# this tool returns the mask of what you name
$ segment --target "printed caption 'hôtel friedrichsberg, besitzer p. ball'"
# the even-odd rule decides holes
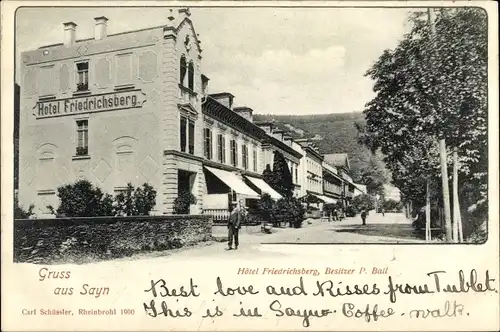
[[[34,205],[37,218],[52,217],[47,206],[58,206],[57,187],[85,178],[107,193],[115,194],[124,189],[129,181],[136,187],[148,182],[158,193],[153,214],[173,214],[175,199],[181,191],[191,192],[197,199],[188,212],[195,214],[225,212],[231,201],[243,201],[249,205],[265,191],[277,200],[280,196],[261,179],[265,166],[273,164],[274,151],[278,151],[286,158],[295,186],[295,195],[316,194],[332,202],[351,198],[354,187],[347,175],[328,165],[307,139],[295,140],[273,124],[254,122],[252,108],[233,106],[234,96],[228,92],[207,94],[208,79],[202,72],[202,45],[193,25],[189,9],[166,10],[165,25],[107,35],[108,17],[95,17],[94,38],[77,40],[77,23],[67,22],[62,24],[63,42],[22,53],[20,67],[21,84],[20,88],[19,201],[22,206]]]

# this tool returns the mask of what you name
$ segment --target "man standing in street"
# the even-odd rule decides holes
[[[362,224],[365,225],[366,225],[366,222],[367,212],[366,208],[363,208],[362,213],[361,211]]]
[[[228,228],[228,250],[232,250],[233,238],[234,238],[235,249],[238,249],[239,241],[239,230],[241,226],[242,219],[242,215],[240,203],[234,202],[232,204],[232,210],[229,217]]]

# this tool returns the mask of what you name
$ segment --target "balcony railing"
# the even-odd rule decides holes
[[[190,103],[192,106],[196,106],[197,102],[197,93],[190,89],[180,84],[179,85],[179,94],[180,102],[183,103]]]
[[[88,83],[78,83],[77,86],[77,91],[88,91]]]
[[[76,156],[87,156],[88,154],[88,147],[77,147],[76,150]]]
[[[324,191],[336,194],[341,195],[342,191],[340,187],[336,187],[324,186],[323,189]]]

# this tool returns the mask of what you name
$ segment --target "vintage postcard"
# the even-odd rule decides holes
[[[371,1],[365,2],[179,1],[6,1],[1,3],[1,45],[2,331],[384,331],[496,331],[500,330],[498,114],[498,5],[492,1]]]

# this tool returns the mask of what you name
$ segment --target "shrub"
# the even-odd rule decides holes
[[[263,194],[262,194],[260,199],[258,203],[259,210],[262,216],[262,217],[266,219],[266,221],[271,221],[271,223],[274,219],[275,206],[275,202],[271,197],[269,194],[265,193]]]
[[[115,213],[121,215],[133,216],[138,215],[148,215],[155,205],[156,201],[156,192],[151,185],[145,183],[142,187],[134,188],[131,183],[128,183],[125,191],[124,191],[115,196]]]
[[[346,217],[353,217],[359,212],[355,207],[351,205],[352,206],[347,206],[345,210],[345,213]]]
[[[174,213],[177,214],[189,214],[190,206],[192,204],[196,204],[197,201],[195,197],[191,192],[187,191],[183,191],[179,192],[178,196],[174,201]]]
[[[60,200],[60,204],[56,211],[53,206],[46,206],[50,211],[58,217],[87,217],[104,216],[125,215],[129,216],[138,215],[148,215],[155,204],[156,192],[151,185],[145,184],[141,187],[135,188],[129,183],[125,191],[119,194],[114,198],[109,194],[104,194],[99,187],[94,187],[88,180],[80,180],[73,184],[63,186],[58,188],[58,196]]]
[[[100,188],[94,187],[88,180],[79,180],[76,183],[59,187],[57,194],[60,200],[60,204],[56,211],[50,206],[47,207],[53,210],[58,217],[82,217],[105,216],[110,216],[114,215],[113,206],[113,199],[111,195],[103,193]]]
[[[33,214],[34,204],[31,204],[28,209],[29,210],[25,210],[19,205],[19,201],[16,193],[14,196],[14,219],[26,219],[32,216]]]
[[[304,219],[305,210],[301,202],[297,198],[293,197],[285,197],[280,199],[276,202],[275,209],[275,223],[284,223],[289,225],[289,227],[300,228]]]

